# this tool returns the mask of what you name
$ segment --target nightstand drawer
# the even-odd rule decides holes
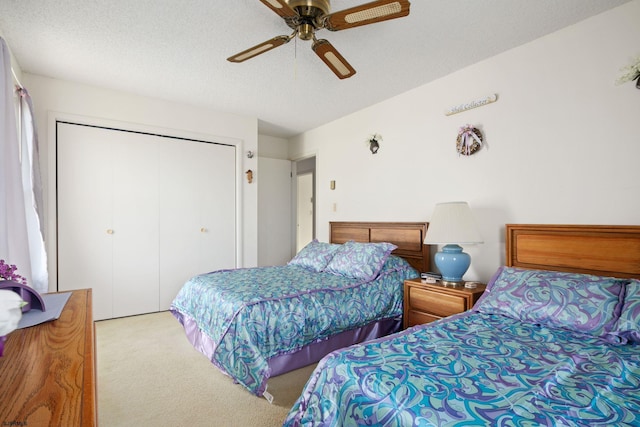
[[[441,317],[433,315],[419,311],[408,311],[408,317],[405,321],[406,327],[416,326],[414,325],[429,323],[441,319]]]
[[[462,312],[467,310],[465,298],[461,296],[451,295],[414,287],[410,289],[409,300],[411,308],[428,312],[440,316],[445,317]]]

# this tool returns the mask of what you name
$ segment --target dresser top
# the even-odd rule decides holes
[[[8,335],[4,350],[4,356],[0,358],[0,421],[4,425],[44,426],[48,425],[71,426],[96,426],[95,359],[94,326],[92,316],[92,294],[90,289],[73,291],[59,318],[36,326],[15,330]]]

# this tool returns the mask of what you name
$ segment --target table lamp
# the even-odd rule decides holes
[[[467,202],[448,202],[436,204],[432,217],[429,224],[424,242],[426,244],[440,244],[445,245],[435,256],[435,263],[442,276],[442,285],[458,286],[464,283],[462,278],[470,266],[471,260],[470,255],[462,251],[460,244],[474,244],[483,243],[483,239],[478,231],[470,208]]]

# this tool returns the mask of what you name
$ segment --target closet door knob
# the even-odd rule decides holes
[[[107,228],[106,233],[110,235],[113,234],[114,234],[114,230],[110,229],[108,229]]]
[[[207,229],[203,227],[200,229],[200,232],[204,233],[207,232]]]

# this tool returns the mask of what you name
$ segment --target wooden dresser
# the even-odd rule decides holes
[[[73,291],[63,310],[59,319],[28,328],[16,330],[10,333],[5,344],[4,356],[0,358],[0,426],[93,426],[97,425],[96,396],[94,325],[92,315],[92,295],[90,289]]]

